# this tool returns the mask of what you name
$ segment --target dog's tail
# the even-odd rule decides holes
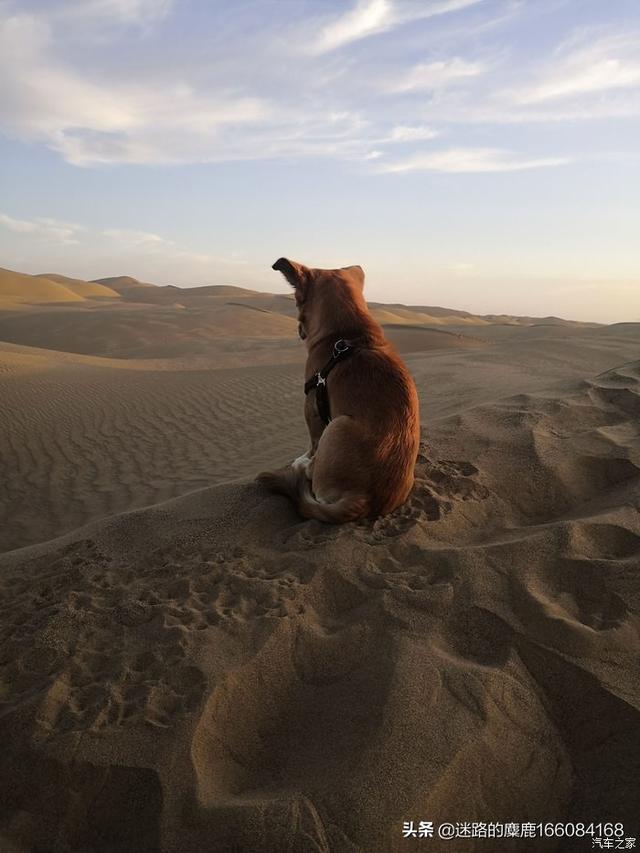
[[[347,492],[336,501],[331,503],[324,503],[317,500],[311,490],[310,482],[304,470],[288,467],[277,471],[260,473],[256,479],[260,483],[272,491],[289,496],[299,513],[306,518],[314,518],[324,522],[333,523],[343,523],[365,517],[368,513],[370,508],[369,498],[361,494],[351,492]]]

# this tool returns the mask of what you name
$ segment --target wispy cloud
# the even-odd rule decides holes
[[[208,159],[207,154],[221,129],[264,119],[268,112],[268,104],[257,98],[198,92],[187,84],[163,81],[163,85],[95,81],[51,56],[52,39],[49,21],[38,17],[22,15],[0,21],[0,72],[4,85],[0,101],[5,123],[14,132],[27,138],[42,139],[76,165],[101,162],[189,162]]]
[[[440,89],[457,82],[482,74],[486,69],[483,64],[476,62],[470,62],[458,57],[450,58],[452,59],[421,63],[414,66],[397,81],[389,84],[388,91],[394,93],[401,93]]]
[[[190,266],[199,267],[215,266],[230,267],[240,267],[245,265],[246,261],[237,253],[233,253],[224,255],[207,252],[198,252],[181,245],[175,241],[149,231],[139,231],[128,228],[108,228],[95,235],[95,239],[99,242],[101,236],[106,237],[111,246],[106,246],[112,250],[114,245],[118,247],[118,252],[125,252],[148,261],[154,259],[158,262],[164,260],[172,264],[183,262]]]
[[[98,9],[102,8],[107,13],[114,13],[126,20],[146,20],[164,17],[172,7],[173,0],[92,0],[88,3],[84,0],[76,0],[76,5],[94,5]]]
[[[417,153],[401,160],[380,166],[379,171],[389,173],[403,173],[421,171],[427,171],[451,173],[476,173],[509,172],[564,165],[569,161],[565,158],[543,158],[525,159],[519,158],[511,152],[493,148],[454,148],[440,151]]]
[[[17,234],[29,235],[29,237],[70,245],[78,243],[77,235],[84,230],[83,226],[45,217],[39,217],[33,220],[24,220],[15,218],[0,212],[0,226]]]
[[[431,127],[422,125],[418,126],[410,126],[401,125],[394,127],[390,135],[385,141],[389,142],[406,143],[418,141],[423,141],[432,139],[438,136],[439,132]]]
[[[413,20],[418,20],[461,10],[479,3],[484,0],[425,0],[420,3],[402,2],[402,0],[360,0],[351,9],[327,22],[309,45],[309,52],[317,54],[326,53],[367,37],[387,31]]]
[[[159,259],[163,258],[173,261],[178,261],[182,260],[201,265],[219,264],[233,266],[240,266],[246,263],[237,253],[228,255],[219,255],[194,251],[173,240],[152,232],[141,231],[133,229],[112,228],[104,230],[94,236],[98,240],[101,235],[116,244],[121,251],[129,251],[139,255],[153,256]]]
[[[231,269],[244,266],[247,262],[237,253],[219,254],[198,251],[157,233],[125,228],[97,229],[66,222],[50,217],[38,217],[28,220],[16,218],[0,211],[0,228],[13,232],[15,242],[25,241],[25,245],[32,246],[34,240],[44,246],[63,249],[68,259],[84,253],[111,258],[115,255],[120,259],[128,258],[133,262],[143,261],[147,263],[178,265],[182,262],[196,269],[219,267]]]
[[[176,245],[171,241],[166,239],[154,233],[135,230],[123,229],[106,229],[101,233],[105,236],[120,243],[126,244],[130,246],[149,248],[159,248],[157,247]]]
[[[69,17],[100,18],[120,21],[125,23],[146,24],[166,16],[172,7],[173,0],[63,0],[51,11],[59,17]]]
[[[2,19],[0,6],[0,75],[4,83],[0,98],[0,121],[9,132],[22,139],[42,141],[77,166],[116,163],[173,164],[232,160],[320,156],[361,160],[370,149],[375,135],[366,130],[369,122],[355,110],[311,103],[301,111],[297,91],[277,105],[261,95],[244,94],[231,79],[216,86],[204,86],[200,80],[179,80],[173,68],[158,71],[134,82],[97,74],[93,77],[54,55],[53,22],[45,16],[19,15]]]
[[[456,60],[451,60],[417,66],[390,84],[391,93],[415,97],[412,103],[418,104],[420,72],[424,66],[426,87],[435,96],[421,105],[416,115],[432,124],[518,125],[535,124],[555,124],[566,122],[640,117],[640,32],[615,33],[598,28],[574,32],[548,54],[537,54],[521,65],[517,64],[503,50],[481,62],[462,58],[459,70],[467,69],[469,73],[455,77]],[[443,75],[442,85],[438,85],[438,73]],[[398,91],[403,83],[406,92]]]
[[[584,96],[616,89],[640,88],[640,36],[621,35],[597,39],[570,51],[566,56],[561,48],[558,56],[550,69],[541,75],[540,79],[532,85],[515,91],[514,98],[525,104],[537,103]]]
[[[17,233],[32,233],[35,229],[35,223],[29,221],[16,219],[0,212],[0,225],[8,229]]]
[[[321,31],[317,39],[311,46],[311,53],[322,53],[336,49],[349,43],[383,31],[393,26],[395,18],[393,4],[388,0],[361,0],[355,7],[326,25]]]
[[[614,59],[606,59],[597,61],[582,68],[575,69],[572,73],[565,76],[561,75],[529,90],[521,93],[522,100],[526,103],[534,103],[554,99],[605,91],[612,89],[636,86],[640,83],[640,62],[626,62]]]

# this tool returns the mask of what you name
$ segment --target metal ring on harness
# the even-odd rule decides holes
[[[333,355],[336,359],[340,354],[347,351],[350,347],[344,339],[340,339],[334,343]]]
[[[323,422],[327,425],[331,419],[330,405],[328,395],[327,377],[329,373],[338,362],[352,353],[354,349],[354,344],[344,339],[339,339],[334,343],[332,356],[328,363],[320,370],[315,373],[305,384],[304,389],[305,395],[314,389],[316,393],[316,407],[318,414]]]

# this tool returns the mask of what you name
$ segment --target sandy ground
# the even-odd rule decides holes
[[[251,363],[251,345],[175,360],[108,358],[34,349],[21,343],[0,344],[0,496],[3,519],[0,564],[0,850],[105,852],[380,853],[410,850],[587,850],[591,839],[520,841],[403,839],[403,821],[624,821],[628,836],[640,833],[640,638],[640,327],[486,326],[447,326],[446,344],[410,327],[397,339],[421,393],[423,439],[414,493],[407,505],[385,519],[333,527],[299,519],[285,499],[267,494],[250,480],[256,472],[305,450],[299,350],[291,344],[283,364]],[[275,361],[279,348],[274,342],[261,348]]]

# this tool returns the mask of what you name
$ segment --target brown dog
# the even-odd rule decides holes
[[[413,380],[393,347],[386,341],[381,327],[371,316],[363,295],[364,273],[360,266],[328,270],[310,268],[281,257],[272,267],[282,273],[295,290],[300,336],[307,345],[305,416],[311,439],[310,449],[286,468],[260,474],[257,479],[271,489],[288,495],[302,516],[336,523],[389,513],[406,500],[414,482],[414,470],[419,444],[419,419],[417,394]]]

